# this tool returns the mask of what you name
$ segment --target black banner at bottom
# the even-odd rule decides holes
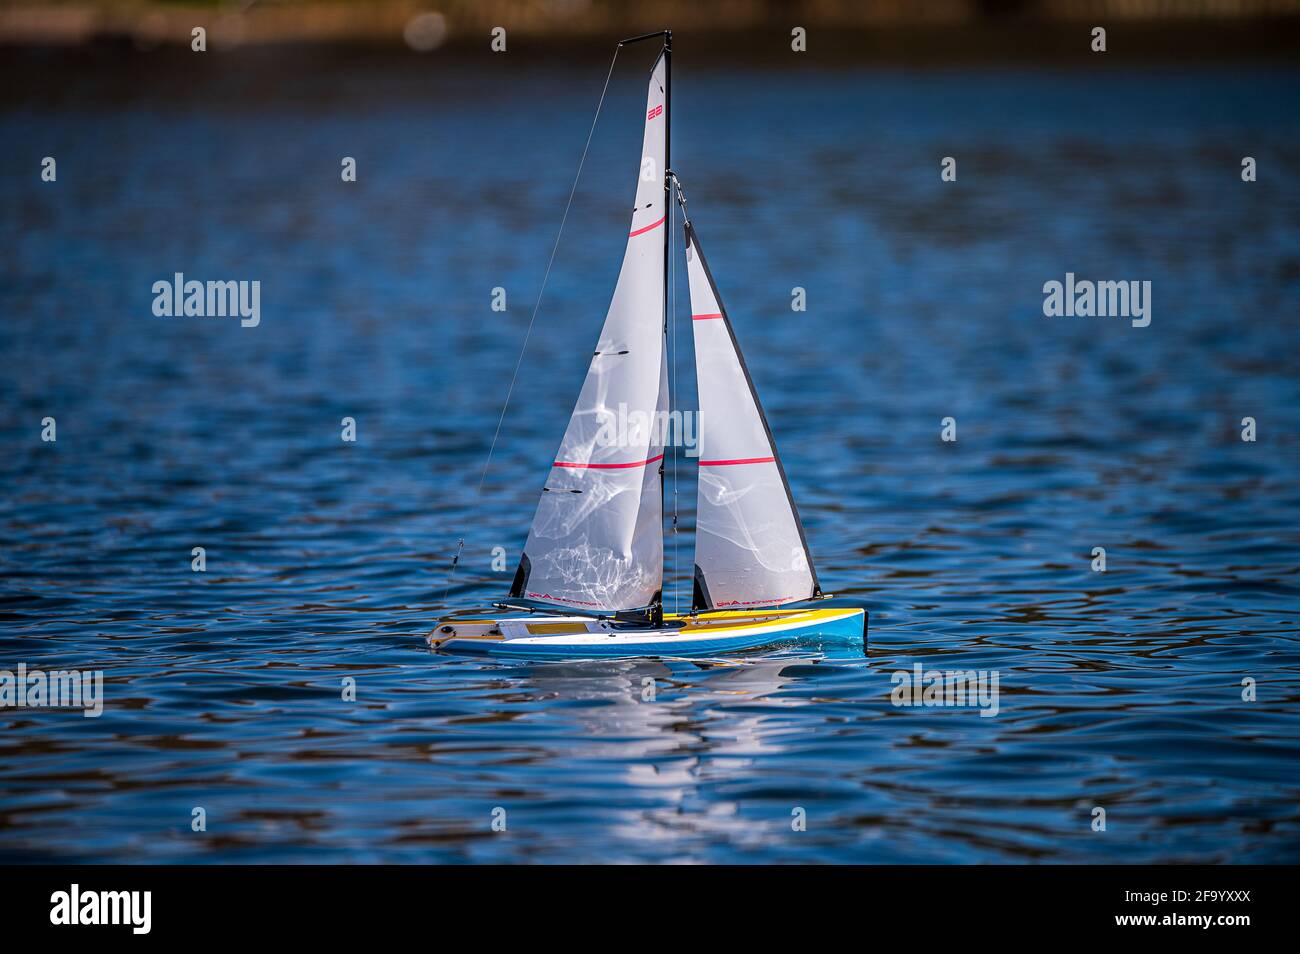
[[[1284,910],[1295,871],[1287,867],[1076,867],[1062,866],[900,867],[540,867],[41,866],[0,868],[0,918],[7,942],[36,933],[52,940],[62,933],[76,941],[155,938],[212,942],[292,938],[294,942],[369,940],[396,930],[460,945],[474,937],[497,942],[510,936],[554,943],[567,926],[589,938],[596,928],[635,932],[671,925],[700,925],[709,936],[786,921],[850,918],[858,932],[872,924],[910,931],[946,926],[968,937],[1031,930],[1051,939],[1106,935],[1183,943],[1194,936],[1228,944],[1285,929],[1291,915]]]

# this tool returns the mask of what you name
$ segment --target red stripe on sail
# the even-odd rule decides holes
[[[664,455],[660,454],[647,460],[622,463],[584,463],[555,461],[552,466],[582,469],[621,469],[645,466],[663,459]]]
[[[714,313],[712,314],[700,314],[692,316],[693,320],[699,321],[700,320],[719,319],[723,317],[721,313]]]
[[[630,232],[628,237],[634,237],[649,231],[663,224],[666,219],[666,215],[658,221],[639,229]]]
[[[775,462],[775,456],[763,457],[736,459],[702,460],[698,462],[698,466],[714,466],[737,465],[760,463]]]

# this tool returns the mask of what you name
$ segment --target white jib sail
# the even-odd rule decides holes
[[[664,336],[664,230],[666,226],[665,160],[667,124],[664,59],[661,55],[650,75],[640,172],[625,255],[610,307],[579,397],[543,491],[510,595],[590,611],[615,611],[646,607],[659,598],[663,574],[662,465],[664,454],[658,412],[666,409],[667,393]]]
[[[800,522],[772,437],[726,314],[692,226],[686,225],[687,262],[699,396],[699,470],[694,609],[775,605],[819,596],[820,590]]]

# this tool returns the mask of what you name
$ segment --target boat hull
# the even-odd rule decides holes
[[[428,637],[431,648],[443,652],[518,658],[705,657],[757,650],[790,641],[814,638],[861,639],[866,650],[867,614],[857,607],[758,611],[716,611],[692,617],[666,613],[664,629],[621,628],[604,619],[534,615],[524,617],[446,620],[439,623]]]

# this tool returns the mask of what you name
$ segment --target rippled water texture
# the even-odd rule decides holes
[[[218,59],[191,81],[51,75],[48,99],[9,100],[0,120],[4,256],[0,264],[0,667],[103,669],[107,705],[99,720],[60,710],[0,711],[0,858],[112,861],[1296,861],[1300,856],[1299,468],[1300,74],[1239,68],[1056,72],[709,71],[682,53],[676,68],[673,160],[780,445],[826,590],[871,610],[871,645],[802,645],[734,661],[503,664],[430,654],[423,639],[434,619],[504,594],[614,284],[634,181],[645,62],[621,61],[481,496],[475,491],[603,77],[605,64],[456,65],[411,73],[368,64],[224,74]],[[179,270],[191,278],[261,280],[262,323],[153,317],[151,284]],[[1043,317],[1042,284],[1066,275],[1152,281],[1153,322]],[[915,666],[999,671],[1001,711],[894,707],[890,675]],[[694,471],[682,470],[676,592],[688,598]],[[694,399],[688,335],[678,354],[686,406]],[[465,554],[446,599],[447,565],[461,535]],[[38,181],[44,155],[58,158],[57,184]],[[957,157],[958,182],[940,182],[939,159]],[[341,157],[357,158],[359,182],[340,182]],[[1259,182],[1240,181],[1244,155],[1258,159]],[[957,419],[957,443],[939,441],[943,417]],[[356,418],[358,442],[340,441],[341,418]],[[57,444],[39,440],[45,416],[57,418]],[[206,547],[207,573],[190,570],[194,546]],[[1239,439],[1244,416],[1257,419],[1258,441]],[[791,312],[793,287],[807,289],[807,312]],[[193,808],[206,809],[207,833],[190,831]],[[489,309],[496,286],[507,289],[508,311]],[[495,807],[507,810],[507,832],[490,831]],[[1096,546],[1108,552],[1104,575],[1089,567]],[[791,831],[793,809],[807,810],[807,832]]]

